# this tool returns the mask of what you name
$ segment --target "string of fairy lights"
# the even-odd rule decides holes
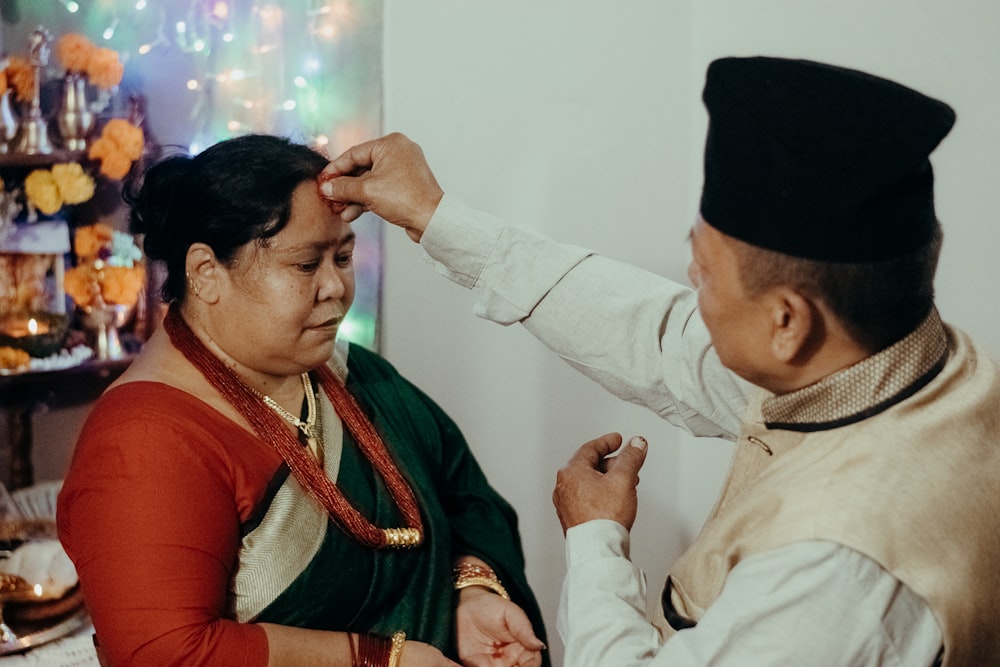
[[[186,146],[192,154],[222,139],[253,131],[281,134],[336,154],[350,146],[378,135],[381,129],[381,64],[382,0],[7,0],[3,3],[2,46],[7,56],[26,50],[26,34],[41,24],[56,38],[67,32],[78,32],[99,45],[116,50],[125,66],[119,97],[140,92],[146,106],[145,129],[158,144]],[[344,334],[365,345],[376,346],[376,315],[381,276],[380,228],[374,224],[359,226],[357,251],[358,295]],[[58,62],[50,62],[50,76],[59,77]]]

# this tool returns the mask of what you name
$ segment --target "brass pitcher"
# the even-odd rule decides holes
[[[71,150],[86,150],[89,133],[94,126],[96,117],[89,107],[86,95],[87,91],[85,77],[77,73],[68,73],[64,79],[60,104],[56,114],[56,123],[64,148]]]

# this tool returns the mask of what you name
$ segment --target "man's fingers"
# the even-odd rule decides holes
[[[597,469],[604,458],[618,449],[622,443],[622,436],[618,433],[609,433],[586,443],[579,448],[570,459],[567,466],[582,465],[592,469]]]
[[[637,476],[639,471],[644,463],[648,448],[648,444],[645,438],[641,436],[634,436],[629,441],[627,446],[622,448],[616,456],[608,461],[607,470],[609,474],[620,474]]]
[[[329,178],[320,182],[320,193],[327,198],[330,208],[345,222],[350,223],[357,219],[367,210],[364,204],[356,202],[363,202],[363,185],[360,178],[343,176],[334,178]]]
[[[319,175],[319,188],[321,195],[340,205],[362,201],[362,178],[350,176],[332,176],[325,172]]]
[[[324,175],[337,176],[352,174],[362,170],[368,170],[373,166],[375,148],[381,140],[375,139],[355,145],[345,151],[340,155],[333,159],[323,172]]]
[[[340,211],[339,215],[343,222],[352,222],[361,216],[365,212],[365,208],[359,204],[351,204],[344,207],[342,211]]]

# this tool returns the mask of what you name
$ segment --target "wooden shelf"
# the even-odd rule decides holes
[[[73,151],[57,148],[47,154],[34,154],[4,153],[0,154],[0,169],[15,168],[29,168],[46,167],[53,164],[68,162],[80,162],[86,160],[86,150]]]
[[[5,446],[10,450],[10,490],[30,486],[35,482],[32,460],[33,439],[31,418],[36,406],[43,405],[50,408],[77,405],[92,402],[102,393],[105,388],[121,375],[134,359],[134,354],[124,358],[112,360],[91,360],[77,366],[59,370],[38,371],[7,375],[0,375],[0,408],[7,414],[8,430]]]

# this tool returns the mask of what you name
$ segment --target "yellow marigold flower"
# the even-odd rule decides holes
[[[129,159],[134,161],[141,157],[144,146],[144,135],[142,129],[122,118],[114,118],[109,120],[103,129],[101,136],[114,142],[118,147]]]
[[[104,223],[97,223],[76,229],[74,237],[74,252],[80,259],[88,259],[96,257],[102,248],[110,248],[113,239],[114,231],[112,227]]]
[[[51,170],[63,200],[67,204],[79,204],[87,201],[93,196],[95,189],[95,183],[91,176],[84,172],[80,164],[75,163],[54,164]]]
[[[96,47],[87,63],[86,74],[91,83],[100,88],[107,90],[119,84],[123,78],[124,67],[120,60],[117,51],[102,47]]]
[[[30,62],[25,58],[20,56],[10,56],[6,72],[10,85],[14,88],[16,95],[17,101],[27,101],[33,98],[34,92],[34,69]]]
[[[68,72],[77,73],[86,72],[90,61],[97,47],[88,39],[79,33],[67,33],[58,40],[55,46],[56,57]]]
[[[53,214],[60,210],[64,203],[60,194],[58,185],[51,172],[46,169],[36,169],[29,174],[24,183],[24,188],[27,198],[38,210],[47,215]]]
[[[139,294],[143,287],[144,281],[144,269],[141,265],[133,267],[106,266],[102,271],[101,288],[102,297],[106,303],[132,306],[137,302]]]

